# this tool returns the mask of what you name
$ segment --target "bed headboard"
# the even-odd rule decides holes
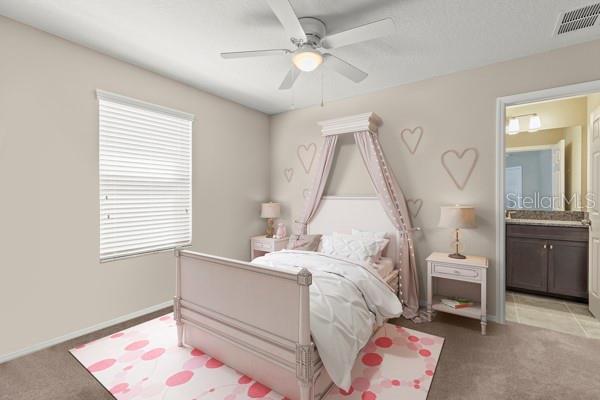
[[[353,228],[366,231],[381,232],[387,232],[390,242],[386,250],[384,255],[396,260],[400,242],[401,234],[392,224],[380,203],[378,197],[356,197],[334,196],[324,196],[321,201],[318,211],[307,227],[309,234],[330,234],[334,232],[345,233],[350,233]]]

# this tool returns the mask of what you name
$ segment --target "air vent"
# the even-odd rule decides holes
[[[563,12],[559,18],[555,33],[557,36],[592,27],[597,23],[600,15],[600,3],[591,5],[574,10]]]

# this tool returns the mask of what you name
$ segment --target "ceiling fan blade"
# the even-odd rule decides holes
[[[324,60],[324,65],[331,69],[335,71],[356,83],[363,81],[368,75],[367,73],[363,71],[341,59],[331,54],[324,54],[325,62]]]
[[[299,75],[302,72],[293,65],[292,66],[286,75],[284,79],[279,87],[279,90],[284,90],[291,89]]]
[[[221,57],[227,59],[244,58],[255,57],[268,56],[285,55],[292,52],[286,49],[270,49],[268,50],[245,51],[237,52],[227,52],[221,53]]]
[[[291,5],[288,0],[267,0],[268,3],[272,10],[283,26],[288,35],[292,38],[306,41],[306,35]]]
[[[390,35],[395,32],[395,26],[393,21],[390,17],[382,20],[374,22],[331,35],[324,38],[321,45],[326,49],[331,49],[378,38]]]

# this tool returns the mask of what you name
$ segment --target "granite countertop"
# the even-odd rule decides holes
[[[588,225],[581,221],[577,221],[573,220],[569,221],[561,220],[539,219],[510,218],[505,218],[505,222],[508,224],[536,225],[551,226],[556,226],[579,227],[588,228]]]

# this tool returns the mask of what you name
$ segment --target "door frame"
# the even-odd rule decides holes
[[[505,275],[506,271],[505,256],[506,241],[505,236],[505,222],[504,199],[505,194],[504,179],[505,160],[504,160],[506,125],[506,107],[535,102],[554,100],[563,98],[588,95],[600,91],[600,80],[592,81],[558,87],[496,98],[496,198],[495,202],[496,218],[496,307],[496,320],[500,323],[505,323],[505,308],[506,286]],[[588,127],[588,139],[590,134],[590,127]],[[589,173],[588,175],[588,188],[589,186]],[[587,167],[589,171],[589,159]]]

